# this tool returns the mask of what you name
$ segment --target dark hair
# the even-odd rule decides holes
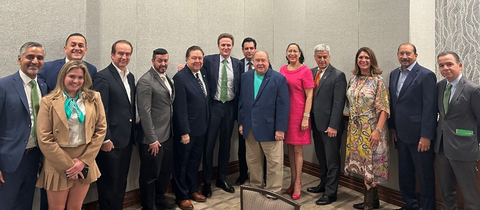
[[[254,44],[255,49],[257,46],[256,40],[250,37],[248,37],[244,39],[242,43],[242,50],[244,48],[244,44],[247,42],[253,42]]]
[[[85,41],[85,46],[87,46],[87,41],[85,37],[85,36],[80,33],[73,33],[71,34],[67,37],[67,38],[65,42],[65,47],[68,43],[68,41],[70,37],[77,36],[83,37]]]
[[[437,57],[437,61],[438,59],[438,58],[448,55],[452,55],[455,59],[458,65],[459,62],[460,64],[460,59],[458,55],[458,54],[452,51],[446,51],[439,53]]]
[[[155,59],[155,56],[158,55],[164,55],[169,53],[164,49],[162,48],[157,48],[159,49],[155,49],[153,52],[152,59]]]
[[[114,54],[116,53],[116,45],[119,43],[123,43],[128,44],[131,48],[131,53],[133,53],[133,47],[131,43],[129,41],[125,40],[119,40],[115,42],[112,46],[111,53]]]
[[[353,75],[360,75],[361,73],[360,69],[357,63],[358,57],[361,52],[366,52],[370,59],[370,65],[371,63],[370,69],[370,73],[373,77],[373,75],[378,75],[382,73],[382,70],[379,69],[376,57],[374,53],[370,48],[366,47],[361,47],[357,52],[355,58],[355,67],[352,71]]]
[[[402,45],[401,43],[397,49],[397,52],[399,52],[399,48],[404,45],[409,45],[413,47],[413,50],[414,54],[417,54],[417,50],[415,46],[416,45],[414,45],[410,43],[402,43]]]
[[[203,50],[198,46],[194,45],[190,47],[189,47],[186,52],[186,58],[188,58],[190,54],[191,51],[200,50],[202,53],[203,56],[204,54]]]
[[[303,52],[299,46],[299,45],[295,43],[291,43],[287,46],[287,50],[288,52],[288,48],[292,45],[298,46],[296,47],[298,48],[300,52],[299,61],[302,65],[305,59],[303,53]],[[287,63],[290,64],[290,61],[289,61],[287,56],[286,55]]]
[[[22,57],[26,50],[31,47],[39,47],[43,49],[45,55],[45,50],[41,44],[37,42],[26,42],[26,43],[22,45],[19,51],[19,56]]]
[[[219,35],[217,41],[217,45],[219,45],[219,41],[223,38],[227,38],[231,39],[232,43],[232,47],[234,44],[234,39],[233,35],[232,35],[228,33],[223,33]]]

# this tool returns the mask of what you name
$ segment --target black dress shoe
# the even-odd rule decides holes
[[[307,192],[314,193],[320,193],[325,192],[325,186],[321,186],[319,185],[315,187],[311,187],[307,188]]]
[[[217,181],[216,183],[216,187],[218,187],[222,189],[227,192],[232,193],[236,192],[235,191],[235,189],[229,184],[225,181]]]
[[[336,201],[337,199],[337,197],[331,196],[323,195],[320,199],[315,202],[318,205],[326,205],[331,204],[331,203]]]
[[[359,209],[363,210],[365,207],[364,203],[362,202],[363,203],[358,203],[353,205],[354,210],[355,209]],[[380,206],[379,201],[380,200],[374,200],[373,208],[375,209],[379,209]],[[401,210],[403,210],[402,208]]]
[[[240,185],[244,184],[247,179],[249,178],[248,175],[240,175],[236,181],[235,183],[236,185]]]
[[[171,203],[171,204],[166,201],[166,199],[163,200],[163,201],[156,204],[156,206],[157,210],[172,210],[176,209],[177,205],[175,203]]]
[[[212,197],[212,193],[211,186],[210,184],[204,184],[203,188],[202,189],[202,195],[203,195],[207,198],[208,198]]]

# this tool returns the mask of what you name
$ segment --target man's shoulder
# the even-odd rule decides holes
[[[18,71],[10,75],[6,76],[2,78],[0,78],[0,84],[4,84],[13,80],[13,78],[18,76],[19,77],[18,73],[19,75]]]

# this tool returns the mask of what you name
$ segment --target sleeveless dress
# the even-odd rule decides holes
[[[314,88],[314,83],[312,73],[310,69],[307,66],[303,65],[296,70],[290,71],[287,69],[287,65],[280,68],[280,73],[285,76],[287,81],[289,93],[290,101],[290,108],[288,124],[285,141],[287,144],[296,145],[307,145],[311,144],[311,124],[309,119],[308,122],[308,128],[304,131],[301,130],[301,124],[305,110],[305,102],[306,98],[305,89]]]

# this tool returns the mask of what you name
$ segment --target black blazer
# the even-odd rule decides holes
[[[210,92],[208,86],[209,81],[205,69],[202,68],[200,71],[203,76],[203,78],[206,88],[207,94],[206,98],[204,95],[200,85],[190,69],[186,66],[182,70],[177,72],[173,78],[175,91],[175,98],[173,104],[173,111],[174,135],[181,135],[188,134],[191,136],[200,136],[206,134],[209,118],[209,98]]]
[[[98,72],[95,76],[93,87],[96,91],[100,92],[105,111],[107,122],[107,133],[105,139],[106,140],[110,139],[116,148],[122,148],[128,145],[130,141],[135,140],[130,138],[131,137],[135,122],[136,111],[135,104],[135,85],[134,76],[131,72],[127,75],[127,79],[130,86],[130,90],[131,102],[129,101],[125,87],[115,67],[111,63],[108,67]]]

